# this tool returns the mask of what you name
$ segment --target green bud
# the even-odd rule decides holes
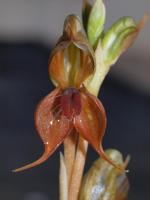
[[[127,177],[125,173],[126,172],[121,173],[115,168],[107,162],[101,158],[100,158],[94,162],[92,166],[84,177],[82,183],[79,198],[79,200],[89,200],[93,199],[98,200],[113,200],[120,199],[124,200],[126,199],[128,195],[129,185]],[[106,153],[109,157],[110,158],[119,164],[123,164],[123,160],[122,156],[120,152],[116,150],[107,150]]]
[[[105,6],[102,0],[95,0],[95,1],[92,7],[86,2],[88,1],[84,1],[83,12],[83,21],[86,26],[85,30],[86,30],[88,37],[89,41],[94,48],[96,48],[98,41],[102,34],[105,21]]]
[[[101,35],[101,41],[100,39],[98,43],[95,52],[95,57],[96,65],[95,72],[94,76],[88,78],[84,83],[84,85],[89,89],[87,90],[92,91],[92,94],[97,95],[100,88],[106,76],[110,69],[111,65],[113,65],[117,60],[122,53],[131,46],[141,30],[144,26],[148,19],[148,15],[145,14],[141,21],[136,25],[134,21],[131,17],[124,17],[120,19],[108,30],[104,36],[103,38]]]
[[[134,20],[130,17],[122,17],[115,23],[111,26],[111,27],[106,33],[102,41],[103,60],[104,64],[108,66],[109,64],[109,66],[115,63],[118,58],[134,41],[138,33],[138,29],[136,24]]]

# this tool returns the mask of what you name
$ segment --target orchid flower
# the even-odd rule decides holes
[[[57,88],[45,97],[38,105],[35,112],[35,126],[44,144],[45,148],[44,154],[36,161],[18,169],[14,170],[16,172],[28,169],[40,164],[47,160],[69,134],[75,134],[74,130],[90,143],[100,156],[113,165],[119,167],[110,159],[105,154],[102,147],[102,140],[105,132],[106,124],[106,114],[103,106],[100,100],[88,92],[84,85],[84,81],[91,75],[94,73],[95,65],[94,52],[87,39],[79,18],[74,15],[67,16],[64,26],[64,31],[55,48],[51,55],[49,65],[49,73],[53,81],[57,86]]]
[[[119,57],[133,42],[138,35],[145,22],[145,18],[138,24],[130,17],[122,17],[105,32],[103,31],[106,13],[104,4],[102,0],[95,0],[95,1],[92,7],[87,0],[83,0],[83,28],[82,23],[76,15],[71,15],[66,18],[64,25],[64,31],[51,54],[49,61],[49,74],[52,81],[56,87],[56,89],[46,96],[38,105],[35,112],[35,125],[38,133],[44,144],[45,150],[42,156],[37,161],[15,170],[15,172],[31,168],[44,162],[58,147],[64,141],[66,137],[72,134],[78,134],[92,145],[92,146],[101,157],[119,169],[123,170],[125,166],[121,166],[112,161],[103,151],[102,142],[106,126],[106,113],[101,101],[96,98],[101,85],[111,66],[117,61]]]

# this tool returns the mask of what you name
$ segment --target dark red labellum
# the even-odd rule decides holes
[[[67,118],[72,119],[72,117],[79,115],[81,111],[81,102],[80,93],[78,89],[74,88],[69,88],[65,90],[64,91],[61,98],[61,104],[62,114],[67,117]]]

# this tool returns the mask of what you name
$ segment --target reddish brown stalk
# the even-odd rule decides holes
[[[71,178],[72,171],[75,158],[76,151],[77,135],[74,129],[74,132],[69,136],[65,139],[64,144],[64,156],[66,169],[67,173],[68,185],[69,185]]]
[[[83,139],[83,138],[79,136],[78,144],[76,152],[76,156],[73,164],[71,180],[70,179],[69,189],[68,200],[77,200],[78,198],[80,187],[82,179],[85,163],[87,151],[88,146],[88,142]]]

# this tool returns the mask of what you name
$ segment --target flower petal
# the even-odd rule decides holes
[[[64,49],[59,50],[59,48],[57,48],[56,53],[55,51],[54,56],[51,57],[49,61],[49,72],[51,80],[55,86],[59,86],[58,85],[62,88],[65,88],[63,87],[67,86],[68,82],[68,77],[67,79],[65,68]]]
[[[49,61],[49,73],[50,77],[55,85],[59,85],[62,89],[63,88],[70,86],[74,86],[79,87],[82,82],[94,72],[95,66],[94,52],[90,44],[89,43],[81,23],[80,19],[75,15],[69,15],[66,19],[64,25],[64,29],[63,33],[51,55]]]
[[[32,163],[18,169],[14,170],[14,172],[22,171],[40,164],[47,160],[48,158],[56,149],[63,141],[67,135],[71,132],[72,128],[71,123],[66,117],[61,116],[61,111],[59,108],[59,99],[61,95],[60,89],[55,89],[54,91],[49,94],[41,101],[37,107],[35,114],[35,124],[37,131],[39,134],[44,144],[45,148],[45,150],[42,156],[36,161]]]
[[[76,129],[83,137],[85,139],[89,142],[102,158],[104,159],[114,166],[120,169],[121,170],[123,170],[122,167],[114,163],[105,153],[102,146],[102,140],[105,132],[106,124],[106,114],[103,106],[101,102],[94,96],[88,93],[81,92],[81,98],[82,110],[80,114],[81,115],[76,116],[74,121],[74,125]]]

